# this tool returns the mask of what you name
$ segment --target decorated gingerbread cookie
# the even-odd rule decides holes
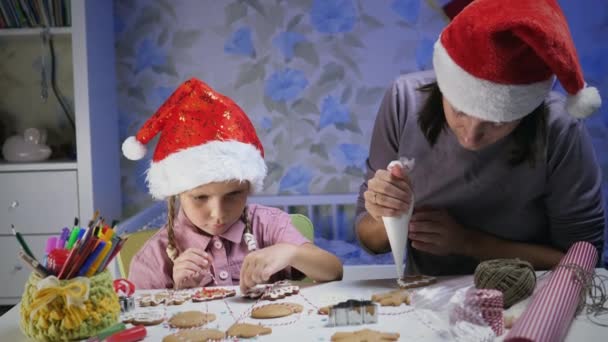
[[[399,306],[404,303],[408,305],[411,303],[411,296],[409,292],[405,290],[395,290],[386,293],[376,294],[372,295],[371,300],[378,303],[382,306]]]
[[[275,300],[284,298],[284,297],[299,293],[299,286],[293,285],[287,281],[280,281],[273,284],[264,284],[258,285],[248,290],[243,296],[247,298],[256,299],[260,298],[263,300]]]
[[[143,295],[138,298],[138,302],[140,307],[145,307],[163,305],[180,305],[190,300],[191,295],[185,291],[164,291],[154,294],[147,294]]]
[[[223,340],[225,336],[224,332],[214,329],[195,329],[191,330],[183,330],[179,332],[169,335],[163,338],[162,342],[205,342],[210,341]]]
[[[122,319],[123,323],[130,323],[134,325],[143,325],[148,326],[157,325],[161,323],[165,320],[165,315],[163,311],[157,310],[153,310],[151,311],[138,312],[125,315]]]
[[[170,296],[168,292],[165,291],[154,294],[147,294],[141,295],[138,299],[139,306],[142,307],[157,306],[163,304],[164,304],[165,300]]]
[[[375,341],[379,342],[386,341],[398,341],[401,334],[395,333],[385,333],[373,330],[368,329],[365,329],[352,332],[338,332],[332,335],[331,341],[348,342],[360,342]]]
[[[400,288],[404,289],[408,289],[422,287],[434,284],[436,282],[436,278],[434,277],[423,275],[407,275],[402,278],[397,280]]]
[[[260,319],[264,319],[284,317],[292,314],[301,312],[304,309],[301,305],[293,303],[273,303],[254,308],[251,313],[252,318]]]
[[[237,323],[230,327],[226,333],[226,337],[248,338],[257,337],[255,336],[271,334],[272,330],[271,328],[260,325],[251,324],[245,323]]]
[[[215,320],[216,316],[211,313],[205,313],[198,311],[187,311],[178,313],[169,319],[169,324],[173,327],[182,329],[189,328],[199,327],[207,323]]]
[[[210,288],[203,288],[192,295],[192,302],[201,302],[208,301],[230,297],[235,296],[236,292],[234,289],[218,288],[208,287]]]

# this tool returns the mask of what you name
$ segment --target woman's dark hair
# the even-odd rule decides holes
[[[544,102],[528,115],[526,115],[512,133],[512,147],[508,161],[510,166],[516,166],[527,160],[533,168],[538,154],[542,152],[545,144],[546,134],[546,118],[548,109]],[[418,118],[418,124],[431,147],[435,145],[439,135],[447,126],[445,115],[443,108],[441,92],[437,83],[433,82],[419,87],[418,90],[429,94],[428,98],[419,113]]]

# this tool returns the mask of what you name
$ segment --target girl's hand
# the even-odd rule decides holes
[[[382,216],[397,216],[408,211],[411,203],[412,193],[413,193],[410,179],[398,164],[389,170],[377,170],[373,178],[368,180],[368,190],[364,192],[365,206],[368,213],[375,219],[380,221]]]
[[[428,208],[420,209],[417,208],[414,212],[410,221],[408,238],[412,241],[412,247],[421,251],[437,255],[446,255],[453,254],[468,255],[469,242],[472,232],[456,222],[446,210],[437,210]]]
[[[242,265],[240,275],[240,284],[241,292],[245,292],[250,288],[258,284],[266,283],[270,278],[274,274],[290,265],[298,247],[290,244],[281,243],[252,252],[245,257]]]
[[[211,255],[199,249],[191,248],[182,253],[174,262],[173,269],[173,277],[175,289],[191,288],[201,286],[201,283],[204,277],[210,275],[210,268],[213,262]]]

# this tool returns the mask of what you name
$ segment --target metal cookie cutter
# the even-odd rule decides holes
[[[328,321],[328,326],[360,325],[363,324],[377,323],[378,317],[378,308],[377,304],[367,300],[349,300],[337,304],[330,307]]]
[[[121,309],[121,313],[125,313],[134,310],[135,306],[135,301],[133,296],[119,296],[119,301]]]

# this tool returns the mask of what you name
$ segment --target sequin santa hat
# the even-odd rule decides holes
[[[581,68],[565,17],[555,0],[512,0],[508,1],[486,0],[476,0],[463,9],[442,32],[434,48],[433,62],[439,88],[443,94],[456,109],[484,120],[495,122],[506,122],[519,119],[530,113],[541,104],[552,87],[555,75],[569,95],[566,104],[567,111],[575,117],[582,118],[591,114],[601,106],[601,98],[596,88],[586,87]]]
[[[146,155],[146,145],[160,132],[160,136],[147,175],[148,186],[153,198],[162,199],[189,190],[208,183],[234,180],[249,181],[253,191],[261,189],[266,173],[263,147],[250,120],[240,107],[229,98],[217,92],[200,80],[192,78],[181,85],[143,126],[136,135],[126,139],[122,146],[123,155],[132,160],[139,160]]]

